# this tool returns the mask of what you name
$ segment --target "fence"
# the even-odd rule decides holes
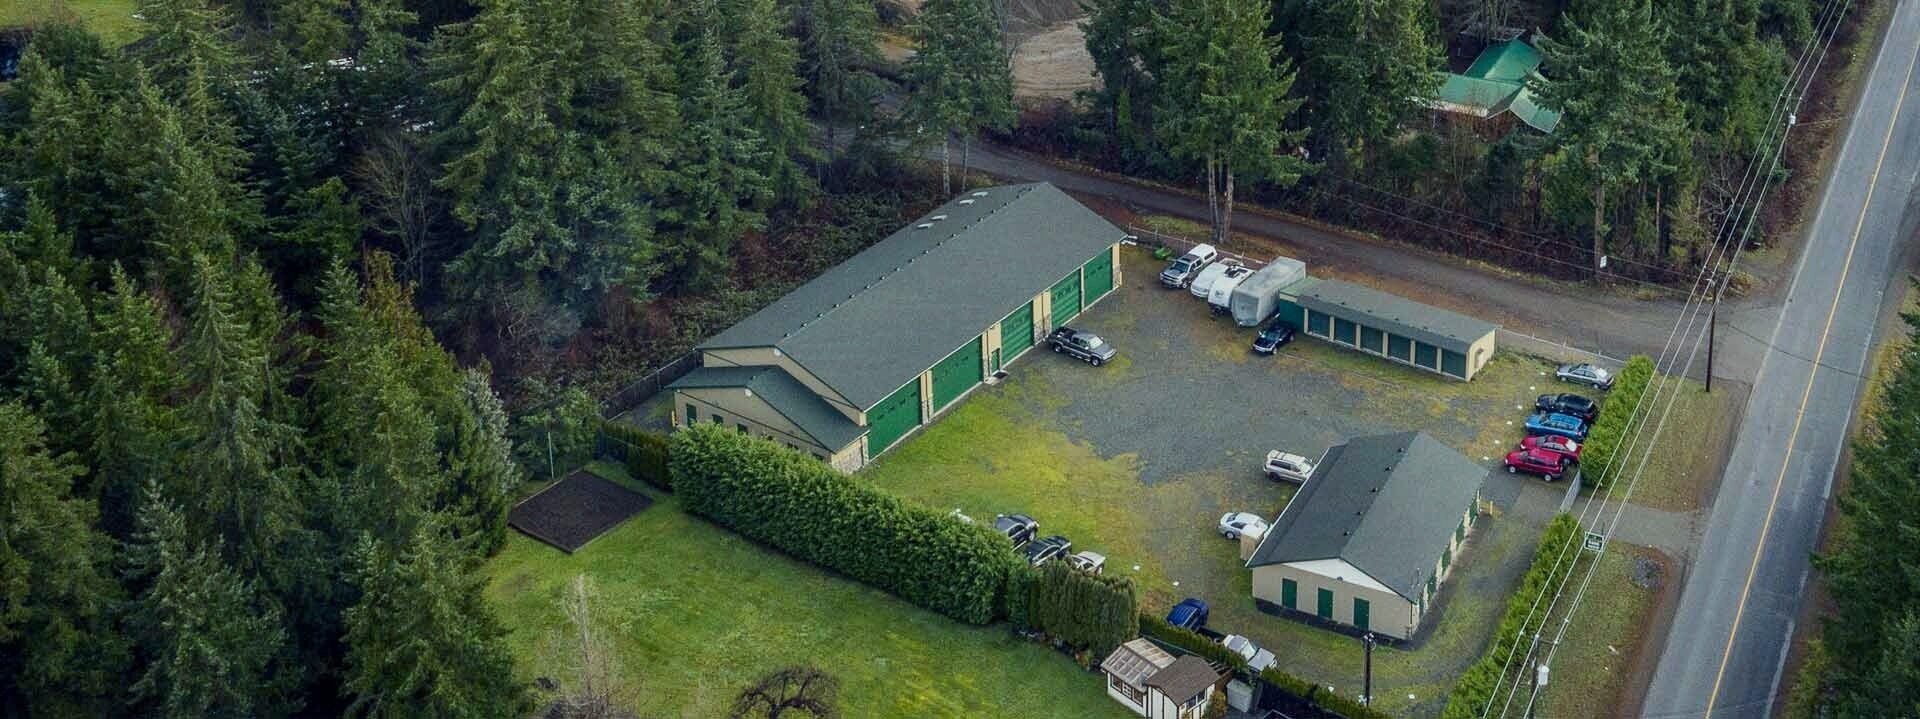
[[[700,366],[700,352],[689,351],[646,376],[626,385],[602,402],[603,418],[615,418],[652,398],[667,386]]]
[[[1178,254],[1183,254],[1201,243],[1183,238],[1128,224],[1127,232],[1143,244],[1164,246],[1174,250]],[[1233,252],[1220,249],[1220,256],[1234,258],[1246,266],[1256,269],[1263,268],[1270,260],[1257,259]]]
[[[1504,328],[1498,329],[1497,342],[1502,347],[1560,362],[1595,362],[1616,368],[1624,364],[1624,360],[1594,351],[1573,346],[1567,343],[1549,340]]]

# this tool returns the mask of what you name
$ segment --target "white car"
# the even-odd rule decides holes
[[[1246,660],[1250,669],[1256,673],[1263,671],[1271,667],[1276,663],[1277,659],[1271,652],[1260,647],[1250,639],[1240,635],[1227,635],[1222,641],[1223,645]]]
[[[1106,559],[1103,555],[1089,551],[1082,551],[1071,555],[1066,559],[1071,567],[1088,573],[1097,575],[1102,573]]]
[[[1268,526],[1266,521],[1258,515],[1246,512],[1231,512],[1222,516],[1219,521],[1219,530],[1223,537],[1230,539],[1238,539],[1242,534],[1253,533],[1264,533]]]
[[[1216,282],[1225,278],[1231,273],[1237,270],[1247,274],[1252,272],[1238,261],[1233,259],[1225,259],[1207,266],[1189,283],[1189,290],[1192,295],[1203,300],[1207,300]]]
[[[1302,455],[1274,450],[1267,453],[1263,468],[1264,474],[1270,479],[1303,483],[1310,478],[1316,466]]]

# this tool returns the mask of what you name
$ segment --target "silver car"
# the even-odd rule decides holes
[[[1561,381],[1586,385],[1602,390],[1610,389],[1614,382],[1614,378],[1608,370],[1589,363],[1573,363],[1561,365],[1556,371],[1556,377]]]
[[[1219,530],[1223,537],[1230,539],[1238,539],[1242,534],[1255,533],[1264,533],[1268,526],[1265,520],[1258,515],[1246,512],[1232,512],[1221,516],[1219,523]]]

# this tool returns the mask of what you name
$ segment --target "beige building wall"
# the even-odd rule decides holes
[[[1283,607],[1282,579],[1293,579],[1297,584],[1296,604],[1293,609],[1307,615],[1316,615],[1319,589],[1329,589],[1333,595],[1333,612],[1331,620],[1344,624],[1353,625],[1353,598],[1360,598],[1369,602],[1369,630],[1382,635],[1405,640],[1419,627],[1420,616],[1416,605],[1392,592],[1375,589],[1305,570],[1290,564],[1256,566],[1252,571],[1252,596]]]
[[[827,459],[843,448],[830,448],[822,446],[810,438],[804,431],[757,396],[749,396],[743,388],[699,388],[675,390],[673,420],[675,427],[687,427],[686,413],[689,406],[694,407],[697,422],[710,423],[718,416],[725,427],[733,428],[745,423],[749,434],[767,439]]]
[[[1467,367],[1469,380],[1491,360],[1496,348],[1495,344],[1497,331],[1489,333],[1471,345],[1467,354],[1468,362]]]
[[[817,394],[825,401],[857,424],[865,426],[863,412],[843,396],[834,391],[803,367],[773,347],[756,347],[752,348],[712,349],[703,351],[702,366],[714,368],[746,366],[778,366]]]

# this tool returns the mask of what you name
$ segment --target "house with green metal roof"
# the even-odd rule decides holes
[[[1551,134],[1561,119],[1561,115],[1540,105],[1531,88],[1531,83],[1546,82],[1537,70],[1544,60],[1538,50],[1522,40],[1515,39],[1491,44],[1480,53],[1464,73],[1443,73],[1441,85],[1430,105],[1435,110],[1482,120],[1509,116],[1541,132]]]
[[[1252,573],[1252,594],[1261,608],[1285,615],[1305,617],[1397,639],[1411,638],[1434,608],[1433,602],[1475,524],[1487,469],[1422,432],[1403,432],[1353,438],[1326,451],[1313,473],[1266,530],[1245,563]]]
[[[701,422],[718,423],[813,454],[846,471],[854,471],[954,405],[959,399],[1036,345],[1041,338],[1110,293],[1119,284],[1118,247],[1126,233],[1048,183],[988,187],[955,198],[698,346],[702,366],[672,384],[675,427]]]

